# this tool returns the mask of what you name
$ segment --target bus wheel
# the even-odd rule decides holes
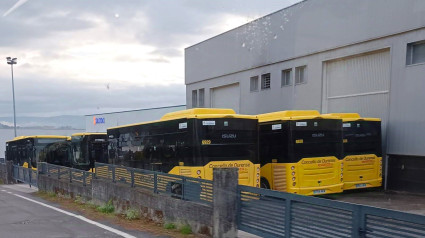
[[[260,181],[260,184],[261,188],[268,189],[270,189],[270,187],[269,183],[266,178],[262,177]]]

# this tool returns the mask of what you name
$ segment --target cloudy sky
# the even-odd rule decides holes
[[[298,2],[298,0],[133,0],[2,0],[0,4],[0,61],[5,60],[0,65],[0,116],[12,116],[11,70],[5,58],[9,56],[18,58],[18,64],[14,66],[16,103],[17,116],[80,115],[152,107],[185,104],[184,67],[184,48],[192,45],[260,17]]]

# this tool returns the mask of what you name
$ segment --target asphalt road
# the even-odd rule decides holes
[[[30,194],[37,190],[31,189],[26,185],[20,185],[0,185],[0,237],[16,238],[29,237],[34,238],[61,237],[124,237],[128,238],[139,237],[155,237],[148,234],[142,233],[135,231],[127,231],[119,227],[114,226],[110,224],[104,224],[93,221],[78,215],[63,210],[57,207],[57,205],[49,203]]]

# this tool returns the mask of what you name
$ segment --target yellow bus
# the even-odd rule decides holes
[[[378,118],[363,118],[357,113],[332,113],[327,115],[340,117],[343,121],[343,142],[344,186],[344,190],[357,189],[373,187],[380,187],[382,184],[382,153],[381,130],[381,120]]]
[[[259,123],[259,140],[261,171],[261,187],[276,190],[305,195],[316,195],[342,192],[343,184],[343,176],[340,158],[342,157],[342,120],[336,117],[320,115],[317,111],[305,110],[307,111],[284,111],[262,114],[258,115]]]
[[[62,153],[68,153],[63,150],[58,150],[56,155],[52,157],[48,157],[46,147],[58,142],[65,142],[71,138],[66,136],[48,135],[34,135],[32,136],[22,136],[16,137],[12,140],[6,142],[6,159],[12,161],[16,165],[18,165],[26,167],[30,167],[36,169],[37,165],[37,162],[45,162],[57,164],[62,165],[64,157],[69,156]],[[50,162],[49,158],[53,158]]]
[[[95,162],[108,163],[108,145],[107,134],[105,133],[83,132],[85,133],[75,133],[71,135],[71,161],[72,167],[84,170],[89,170],[90,168],[93,172]]]
[[[260,183],[260,167],[258,163],[258,144],[257,131],[258,121],[256,116],[239,115],[230,109],[195,108],[166,114],[160,120],[156,121],[120,126],[107,129],[109,144],[109,163],[143,169],[164,172],[172,174],[212,180],[213,176],[213,168],[223,168],[232,167],[239,168],[239,183],[245,185],[259,187]]]

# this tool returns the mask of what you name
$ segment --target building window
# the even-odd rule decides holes
[[[204,106],[205,90],[203,89],[199,89],[199,105],[197,106],[201,107],[205,107]]]
[[[302,84],[307,82],[307,66],[300,66],[295,68],[295,84]]]
[[[290,86],[291,85],[291,81],[292,69],[285,69],[287,70],[282,70],[281,77],[281,85],[282,87],[286,86]]]
[[[406,64],[409,65],[421,63],[424,63],[425,61],[425,41],[420,41],[422,42],[417,42],[411,43],[407,45],[407,57]]]
[[[198,100],[197,97],[198,99],[197,94],[197,90],[192,90],[192,106],[193,108],[197,107],[197,102]]]
[[[265,74],[261,75],[261,88],[262,90],[269,89],[270,89],[270,84],[271,78],[270,73]]]
[[[250,78],[250,90],[251,92],[258,91],[258,81],[259,77],[258,76],[254,76]]]

